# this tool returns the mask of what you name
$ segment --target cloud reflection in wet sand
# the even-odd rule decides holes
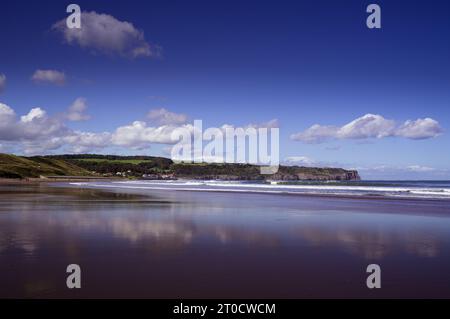
[[[436,257],[439,253],[439,240],[425,232],[410,232],[406,231],[400,234],[384,230],[372,231],[370,229],[362,230],[361,229],[341,228],[331,230],[327,229],[311,227],[305,227],[298,230],[298,234],[303,238],[310,242],[313,246],[319,247],[324,246],[336,246],[350,253],[364,258],[370,260],[379,260],[390,254],[394,254],[397,252],[404,252],[421,257]]]

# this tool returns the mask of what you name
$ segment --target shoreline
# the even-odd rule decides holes
[[[46,178],[25,178],[21,179],[7,178],[0,178],[0,185],[9,185],[30,184],[52,183],[55,182],[96,182],[101,181],[105,182],[118,181],[122,181],[125,179],[116,178],[86,177],[82,177],[74,176],[72,177],[58,177],[52,178],[54,177]]]
[[[66,184],[62,182],[58,182],[56,187],[79,188],[86,189],[93,189],[130,194],[130,191],[144,192],[142,191],[149,191],[150,196],[151,191],[164,192],[181,192],[206,193],[229,194],[258,195],[300,197],[307,198],[317,198],[350,200],[393,201],[411,202],[415,201],[424,202],[441,202],[446,203],[450,202],[450,198],[435,198],[417,197],[397,196],[399,197],[380,195],[364,195],[346,194],[293,192],[285,191],[271,191],[240,189],[217,189],[177,188],[167,188],[161,187],[145,188],[121,186],[116,187],[110,186],[94,186],[86,185],[86,188],[82,185],[70,185],[70,181]]]
[[[384,194],[358,194],[330,193],[298,192],[282,190],[234,189],[203,188],[187,187],[186,188],[180,187],[156,187],[102,186],[89,185],[90,183],[103,182],[108,183],[119,182],[142,181],[148,181],[145,179],[132,179],[134,180],[120,178],[108,177],[60,176],[45,178],[34,178],[18,179],[0,178],[0,186],[15,185],[38,185],[45,184],[51,187],[84,188],[82,189],[95,189],[107,191],[112,191],[129,194],[129,190],[141,191],[150,191],[165,192],[178,192],[215,193],[268,195],[295,196],[310,198],[324,198],[348,200],[371,200],[398,201],[439,202],[448,203],[450,198],[442,197],[409,196],[403,195],[391,196]],[[73,185],[70,183],[87,183],[87,185]]]
[[[0,201],[4,202],[13,199],[9,196],[16,195],[15,200],[19,199],[22,194],[45,194],[45,202],[49,204],[59,202],[59,196],[76,196],[67,202],[74,203],[96,202],[116,204],[156,203],[169,203],[176,198],[175,202],[193,203],[198,202],[206,203],[227,201],[227,197],[239,202],[245,201],[254,202],[267,201],[271,202],[277,200],[282,208],[294,205],[297,209],[311,210],[317,210],[321,208],[327,210],[351,210],[359,209],[358,213],[380,214],[380,210],[385,214],[405,215],[429,217],[450,217],[450,211],[449,200],[443,199],[411,198],[398,198],[375,196],[377,197],[346,195],[324,194],[286,193],[242,192],[236,192],[212,190],[207,191],[175,190],[149,190],[106,187],[77,186],[62,182],[53,183],[37,183],[0,185],[1,191]],[[46,195],[55,196],[51,201]]]

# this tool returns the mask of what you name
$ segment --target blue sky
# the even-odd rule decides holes
[[[35,107],[45,111],[46,121],[38,115],[28,134],[21,134],[5,124],[0,130],[0,150],[18,153],[54,153],[71,151],[58,145],[83,144],[71,150],[108,153],[164,155],[165,145],[150,140],[146,146],[122,143],[111,144],[107,138],[91,136],[88,143],[72,132],[111,133],[136,121],[142,121],[156,127],[164,124],[150,121],[147,115],[150,110],[164,108],[170,114],[184,114],[188,120],[203,119],[204,125],[220,127],[224,124],[240,126],[277,119],[280,127],[280,157],[308,165],[342,166],[359,169],[364,178],[417,178],[450,179],[450,140],[447,133],[450,123],[450,42],[448,36],[450,32],[450,3],[445,1],[164,1],[43,1],[29,3],[2,1],[0,65],[0,102],[14,111],[17,120]],[[62,30],[51,26],[67,17],[66,6],[73,2],[78,3],[84,13],[97,12],[91,17],[94,24],[100,14],[107,14],[112,27],[128,21],[133,31],[121,35],[132,39],[109,39],[101,46],[96,41],[75,39],[70,44]],[[380,115],[372,119],[375,126],[366,127],[363,132],[344,133],[341,127],[367,114]],[[366,8],[372,2],[381,6],[382,29],[368,29]],[[82,120],[70,120],[67,115],[70,106],[80,97]],[[326,136],[319,140],[316,132],[306,131],[314,124],[327,128]],[[135,57],[128,48],[143,48],[147,51]],[[56,127],[44,134],[38,125]],[[40,73],[32,79],[38,69],[60,73]],[[56,141],[62,134],[71,135],[67,140]],[[117,50],[122,40],[129,47]],[[414,121],[408,127],[404,127],[406,120]],[[293,140],[292,135],[298,133],[300,138]],[[59,83],[57,74],[65,77]]]

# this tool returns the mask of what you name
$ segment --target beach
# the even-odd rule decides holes
[[[450,200],[441,196],[442,184],[432,191],[432,197],[411,196],[410,190],[403,196],[382,196],[373,190],[363,192],[355,187],[347,193],[325,192],[306,193],[270,186],[219,184],[188,181],[156,184],[150,181],[105,182],[1,184],[0,192],[0,297],[5,298],[122,298],[426,298],[450,298]],[[366,266],[377,263],[382,269],[382,289],[368,289],[366,285]],[[77,263],[82,269],[82,289],[66,288],[66,266]]]

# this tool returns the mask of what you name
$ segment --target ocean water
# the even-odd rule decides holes
[[[139,180],[135,181],[128,181],[85,183],[72,183],[73,185],[89,187],[126,189],[155,190],[202,191],[260,193],[285,194],[324,195],[350,196],[405,198],[442,199],[450,199],[450,181],[378,181],[316,182],[312,181],[290,182],[277,181],[267,182],[241,181],[229,181],[209,180],[205,181],[191,180],[157,181],[159,180]]]
[[[39,185],[0,185],[0,297],[51,298],[297,298],[425,298],[450,298],[450,205],[446,198],[401,198],[389,195],[375,196],[349,195],[314,196],[286,193],[283,185],[259,185],[243,183],[208,181],[175,181],[171,182],[135,181],[136,182]],[[331,187],[391,187],[430,189],[444,189],[446,183],[371,185],[357,183],[349,185],[327,185]],[[66,266],[77,263],[81,268],[81,289],[68,289],[66,285]],[[366,268],[370,263],[381,266],[381,289],[368,289]],[[315,193],[320,185],[311,184]]]

